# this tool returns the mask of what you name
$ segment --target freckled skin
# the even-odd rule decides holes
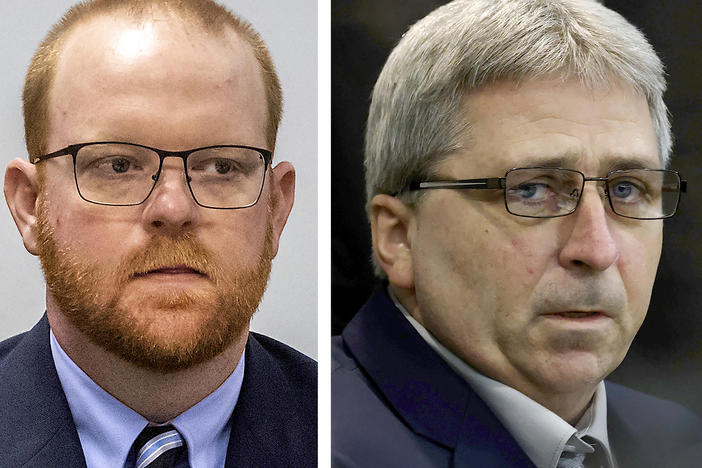
[[[506,213],[503,198],[467,190],[431,190],[416,207],[414,229],[410,229],[412,289],[396,291],[407,307],[441,342],[482,373],[514,387],[570,420],[587,405],[597,384],[621,362],[645,316],[661,251],[662,221],[633,221],[614,215],[602,197],[601,186],[587,182],[577,213],[561,218],[535,219],[517,217]],[[437,173],[444,179],[500,177],[510,168],[523,167],[528,160],[565,156],[567,167],[584,172],[588,176],[603,176],[609,171],[614,155],[635,158],[651,168],[660,168],[656,141],[646,100],[616,85],[609,90],[590,91],[575,83],[544,80],[520,84],[494,84],[464,98],[473,129],[465,148],[440,163]],[[591,328],[572,328],[544,318],[543,313],[583,309],[604,311],[610,316]]]

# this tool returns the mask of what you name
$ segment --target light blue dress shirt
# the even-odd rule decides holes
[[[50,345],[56,369],[75,423],[88,468],[111,468],[118,467],[131,468],[126,465],[128,453],[135,439],[149,422],[102,389],[71,360],[50,331]],[[182,434],[187,445],[190,468],[224,468],[231,427],[229,420],[239,396],[244,376],[244,353],[237,366],[224,383],[206,398],[169,422]]]

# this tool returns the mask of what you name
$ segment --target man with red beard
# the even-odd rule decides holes
[[[271,163],[282,106],[281,89],[268,49],[250,25],[211,0],[95,0],[73,7],[50,32],[34,56],[27,75],[23,94],[28,162],[17,158],[8,165],[5,181],[5,198],[28,251],[40,257],[47,284],[47,313],[31,331],[0,343],[0,466],[103,466],[118,467],[311,466],[316,464],[316,363],[270,338],[249,333],[249,322],[263,295],[278,242],[293,203],[295,174],[290,162]]]

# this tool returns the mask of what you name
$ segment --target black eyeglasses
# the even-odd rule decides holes
[[[272,159],[272,151],[244,145],[215,145],[183,151],[167,151],[131,143],[107,141],[75,144],[43,156],[36,157],[31,162],[35,164],[53,158],[68,155],[72,155],[76,187],[81,198],[90,203],[113,206],[129,206],[143,204],[150,195],[159,179],[165,157],[182,158],[187,183],[194,200],[199,206],[216,209],[234,209],[250,207],[257,203],[263,188],[266,171]]]
[[[623,217],[644,220],[662,219],[672,217],[676,212],[679,202],[681,192],[686,192],[687,184],[675,170],[641,169],[616,170],[608,173],[606,177],[587,177],[580,171],[562,168],[547,167],[513,168],[500,178],[491,178],[459,180],[411,181],[402,191],[410,191],[430,189],[503,189],[506,209],[512,215],[533,218],[547,218],[565,216],[575,211],[581,198],[585,181],[604,182],[604,192],[613,213]]]

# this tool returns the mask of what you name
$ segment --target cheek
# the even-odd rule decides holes
[[[501,263],[500,268],[511,283],[513,288],[517,287],[521,289],[520,294],[524,297],[539,281],[544,274],[550,263],[555,257],[554,248],[543,241],[547,236],[533,235],[529,230],[522,228],[519,233],[499,242],[494,242],[501,253]]]
[[[64,184],[60,189],[47,187],[45,202],[45,214],[53,230],[58,242],[79,243],[89,245],[112,244],[114,248],[120,245],[128,245],[132,240],[129,233],[133,228],[137,219],[137,211],[135,207],[109,207],[92,204],[80,199],[73,185]]]
[[[510,270],[517,274],[522,273],[525,275],[525,280],[535,275],[539,269],[535,262],[535,254],[532,244],[525,239],[517,236],[510,240],[507,248],[503,249],[502,258],[503,265]]]
[[[265,245],[268,220],[265,210],[258,213],[247,213],[244,217],[242,212],[225,213],[221,212],[205,213],[213,217],[206,218],[197,231],[198,238],[209,251],[224,265],[229,265],[233,268],[245,268],[255,264],[259,261]]]
[[[550,246],[534,242],[542,236],[532,236],[528,230],[522,228],[516,233],[512,230],[493,226],[471,230],[469,225],[442,225],[438,223],[419,231],[421,248],[413,253],[415,267],[420,287],[428,292],[443,291],[433,296],[460,298],[461,304],[475,304],[476,308],[502,316],[511,315],[527,300],[548,266],[551,255]]]
[[[109,241],[112,236],[122,237],[122,243],[127,240],[112,227],[105,215],[104,210],[97,210],[82,200],[78,199],[66,190],[57,190],[53,187],[47,187],[42,215],[51,229],[55,241],[60,249],[69,249],[74,253],[90,251]]]
[[[617,265],[628,293],[629,302],[634,306],[640,307],[645,314],[650,297],[660,257],[662,245],[662,235],[660,231],[653,230],[649,233],[642,233],[638,235],[629,237],[620,241],[620,254]]]
[[[90,210],[80,209],[75,211],[63,210],[54,216],[51,221],[54,232],[54,238],[59,249],[69,250],[74,258],[93,264],[116,265],[139,244],[139,239],[126,221],[110,219],[101,213],[97,215],[91,214]]]

